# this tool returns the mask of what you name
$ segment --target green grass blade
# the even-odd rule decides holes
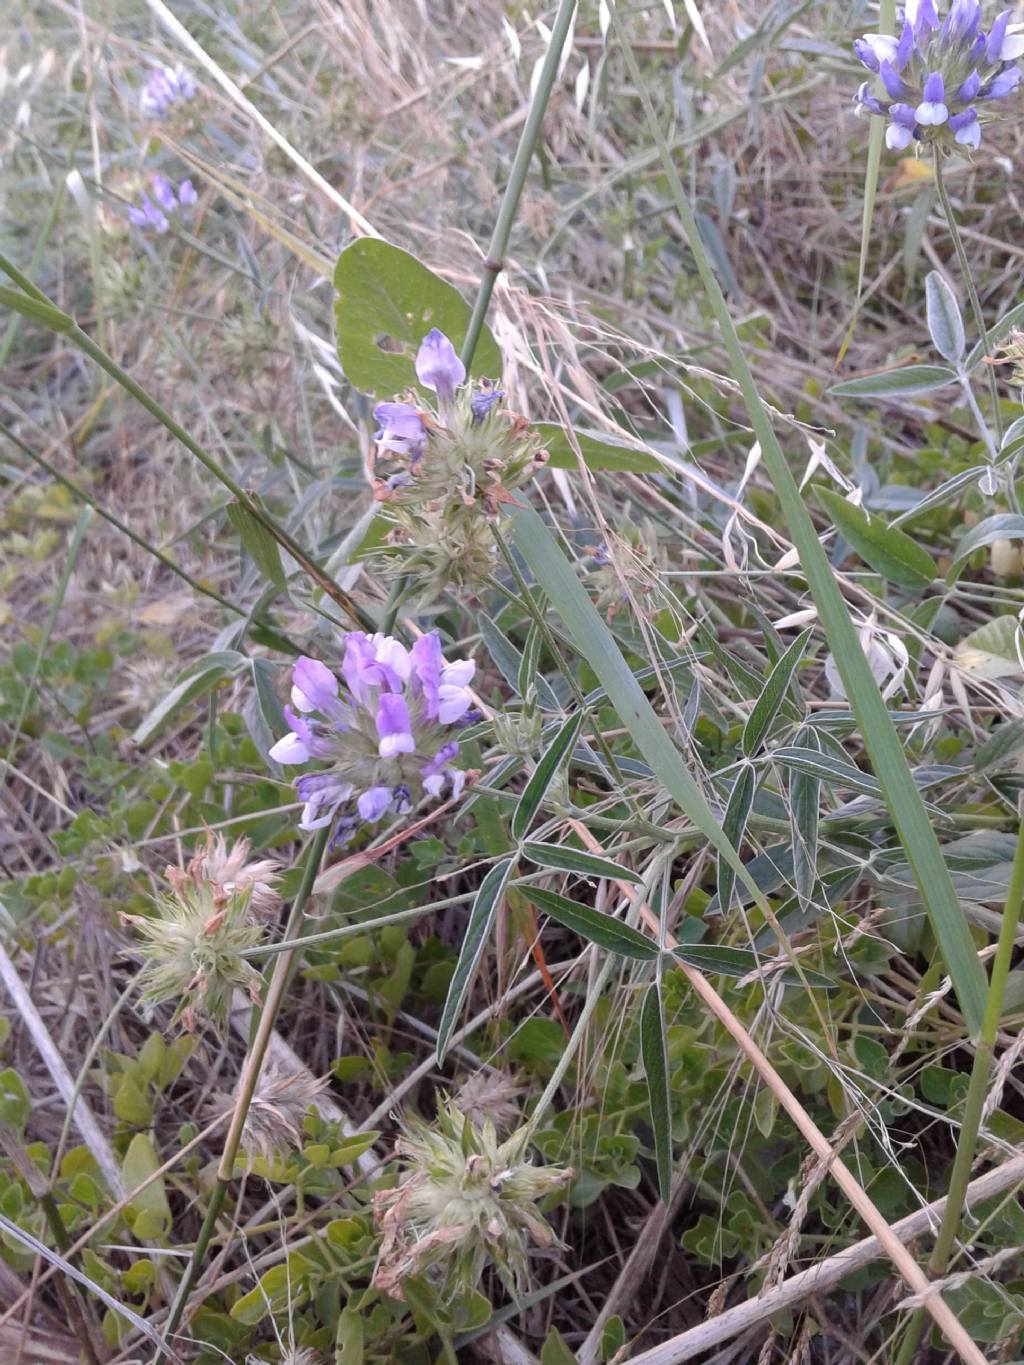
[[[761,444],[764,466],[771,480],[870,759],[915,877],[969,1031],[976,1034],[982,1022],[987,982],[926,809],[913,780],[900,740],[860,645],[846,603],[760,397],[725,300],[706,257],[694,216],[673,158],[657,120],[632,48],[623,37],[621,21],[613,8],[611,16],[630,75],[644,106],[647,123],[658,147],[666,179],[729,360],[729,371],[737,382],[755,437]]]

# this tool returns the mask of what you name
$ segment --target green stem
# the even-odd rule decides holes
[[[934,164],[935,181],[938,197],[954,248],[975,321],[986,355],[990,350],[987,330],[979,297],[976,290],[962,238],[946,191],[940,151],[935,153]],[[993,411],[993,418],[997,435],[997,444],[1002,444],[1003,430],[996,373],[992,364],[987,367]]]
[[[988,1093],[994,1049],[1024,896],[1024,819],[1022,815],[996,950],[992,966],[980,1036],[976,1041],[975,1052],[943,1215],[928,1265],[929,1274],[937,1278],[946,1273],[956,1240],[975,1154],[984,1106]],[[906,1365],[912,1359],[924,1327],[924,1310],[920,1309],[911,1317],[895,1365]]]
[[[372,631],[376,626],[336,584],[305,548],[269,515],[258,501],[242,488],[171,416],[164,408],[78,326],[70,315],[63,312],[10,261],[0,253],[0,269],[14,281],[27,298],[23,306],[26,314],[65,337],[115,380],[202,464],[296,561],[313,581],[361,627]],[[17,308],[19,304],[15,291],[5,290],[5,301]],[[42,307],[31,309],[30,302]]]
[[[497,278],[504,267],[504,258],[519,202],[539,136],[544,115],[557,74],[563,48],[576,6],[576,0],[559,0],[550,40],[523,128],[490,242],[477,295],[462,350],[461,359],[469,372]]]
[[[278,1012],[289,980],[296,949],[296,941],[305,915],[305,907],[322,860],[330,832],[330,826],[318,831],[309,848],[300,883],[282,939],[289,946],[278,958],[239,1081],[234,1110],[218,1166],[215,1186],[190,1259],[171,1306],[163,1336],[164,1346],[157,1353],[153,1365],[163,1365],[167,1342],[178,1326],[197,1276],[202,1265],[231,1181],[247,1115],[261,1071]]]

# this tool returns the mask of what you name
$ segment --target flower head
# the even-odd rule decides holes
[[[140,107],[144,115],[160,119],[165,118],[175,104],[189,101],[195,96],[197,89],[194,78],[184,67],[178,65],[174,67],[161,66],[153,70],[148,76],[140,94]]]
[[[472,1292],[490,1261],[511,1293],[520,1296],[528,1281],[528,1254],[532,1247],[546,1248],[556,1243],[553,1231],[537,1205],[541,1199],[565,1187],[572,1175],[571,1169],[532,1165],[527,1156],[529,1132],[523,1127],[499,1145],[493,1124],[487,1118],[476,1128],[452,1101],[440,1105],[435,1123],[412,1120],[395,1148],[407,1167],[397,1187],[376,1193],[373,1207],[383,1235],[372,1284],[398,1300],[404,1297],[404,1283],[410,1276],[426,1274],[446,1299]]]
[[[421,343],[415,361],[415,369],[418,381],[425,387],[435,392],[443,403],[452,398],[456,388],[462,384],[466,377],[465,366],[457,354],[450,340],[438,328],[432,328]]]
[[[174,1020],[181,1020],[186,1028],[193,1028],[200,1010],[221,1024],[226,1018],[233,990],[241,986],[256,998],[262,977],[241,954],[263,940],[263,921],[277,908],[276,864],[268,860],[248,863],[249,844],[244,840],[229,851],[223,840],[209,836],[205,848],[194,856],[183,870],[171,866],[165,871],[171,893],[155,899],[152,915],[124,917],[137,933],[136,953],[143,963],[138,979],[143,999],[155,1004],[175,1001]]]
[[[855,41],[854,52],[861,64],[878,77],[890,101],[881,100],[863,82],[855,98],[858,112],[889,117],[885,143],[892,150],[902,150],[913,144],[976,149],[981,143],[981,121],[974,102],[1000,100],[1013,93],[1020,81],[1020,69],[1013,64],[1024,52],[1024,25],[1009,25],[1010,10],[1003,11],[994,20],[987,35],[980,31],[981,11],[980,0],[953,0],[941,22],[933,0],[908,0],[900,24],[899,36],[867,34]]]
[[[330,768],[298,777],[294,785],[304,807],[300,828],[309,830],[335,824],[334,842],[346,843],[360,824],[374,824],[389,814],[402,815],[424,796],[460,795],[466,772],[452,765],[459,748],[452,729],[465,719],[472,703],[468,688],[476,667],[470,659],[445,664],[436,634],[422,635],[409,651],[394,638],[351,631],[345,640],[340,679],[320,661],[302,657],[293,665],[291,703],[284,711],[291,731],[271,748],[270,757],[284,765],[327,762]]]
[[[156,174],[151,179],[152,200],[145,192],[141,195],[139,204],[130,206],[128,210],[129,222],[142,230],[152,229],[159,234],[166,232],[170,225],[170,220],[184,210],[197,202],[197,195],[191,180],[183,179],[176,188],[164,175]]]
[[[503,504],[515,502],[511,491],[529,481],[548,460],[539,438],[526,420],[499,406],[506,391],[487,379],[468,385],[465,368],[449,339],[435,327],[423,338],[414,363],[419,384],[436,394],[436,403],[417,392],[383,402],[374,407],[376,454],[373,487],[377,500],[390,506],[397,533],[393,541],[407,557],[402,570],[408,578],[417,580],[425,597],[442,589],[479,587],[493,570],[496,550],[490,524],[498,519]]]

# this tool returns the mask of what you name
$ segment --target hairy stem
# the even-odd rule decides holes
[[[947,193],[942,166],[941,154],[937,153],[934,160],[935,181],[938,197],[953,244],[958,263],[970,303],[976,326],[986,354],[989,350],[988,335],[983,313],[972,275],[963,241]],[[1002,443],[1003,431],[996,375],[992,365],[987,366],[994,421],[998,445]],[[983,430],[983,437],[987,437],[987,431]]]

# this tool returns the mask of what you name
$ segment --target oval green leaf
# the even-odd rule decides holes
[[[340,364],[348,380],[359,390],[388,397],[416,384],[414,361],[419,344],[433,326],[441,330],[459,351],[465,337],[472,310],[456,289],[436,275],[412,255],[379,239],[361,238],[340,252],[334,274],[337,347]],[[471,372],[496,379],[501,376],[501,356],[491,332],[484,325],[476,349]]]
[[[847,501],[833,490],[817,486],[815,493],[833,524],[863,561],[889,581],[909,590],[919,590],[929,585],[937,575],[936,565],[930,555],[903,531],[887,525],[878,517],[869,517],[864,510]]]
[[[1024,539],[1024,515],[1013,513],[1003,513],[986,518],[974,526],[962,537],[955,550],[946,578],[948,584],[955,584],[966,561],[975,551],[1001,539],[1005,540]]]
[[[626,439],[621,440],[602,434],[576,429],[575,436],[584,462],[589,469],[599,471],[647,473],[659,473],[663,467],[655,457],[631,444]],[[537,423],[534,428],[542,439],[550,457],[549,464],[555,468],[578,470],[578,462],[575,450],[562,427],[552,423]]]

